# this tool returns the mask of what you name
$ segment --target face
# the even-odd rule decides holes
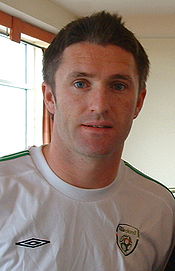
[[[138,114],[142,106],[145,95],[145,89],[138,92],[139,84],[137,69],[133,56],[128,52],[114,45],[103,46],[90,43],[77,43],[66,48],[63,54],[62,61],[55,75],[55,99],[50,88],[47,84],[43,85],[45,101],[47,108],[54,116],[54,122],[52,142],[55,146],[55,148],[72,155],[81,155],[91,157],[104,157],[113,155],[122,152],[123,146],[131,127],[133,120]]]

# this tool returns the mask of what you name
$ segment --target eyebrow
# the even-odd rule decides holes
[[[73,79],[79,77],[87,77],[91,78],[95,77],[95,74],[88,73],[75,71],[76,72],[73,72],[69,74],[69,78]]]
[[[128,75],[122,74],[117,74],[110,76],[111,81],[112,80],[119,79],[127,81],[132,81],[132,77]]]
[[[80,77],[92,78],[95,77],[95,74],[83,72],[73,71],[75,72],[70,73],[69,76],[70,79],[74,79]],[[119,79],[127,81],[132,81],[132,77],[128,75],[122,74],[116,74],[109,76],[110,81],[111,80],[114,80]]]

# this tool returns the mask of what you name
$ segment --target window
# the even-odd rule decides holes
[[[42,121],[43,103],[41,87],[42,79],[42,49],[25,42],[16,43],[12,41],[6,35],[2,34],[0,36],[0,60],[1,58],[0,67],[0,124],[1,128],[0,137],[0,156],[11,153],[20,151],[25,149],[32,145],[38,145],[42,144]]]
[[[46,108],[42,110],[43,104],[41,89],[42,78],[41,74],[42,66],[42,48],[46,48],[56,35],[52,33],[24,21],[19,18],[6,13],[0,10],[0,94],[0,156],[15,152],[17,152],[27,148],[32,145],[37,145],[49,143],[50,141],[52,129],[52,120]]]

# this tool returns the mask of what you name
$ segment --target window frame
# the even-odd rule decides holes
[[[45,43],[50,44],[55,37],[57,35],[41,28],[35,25],[29,23],[20,19],[20,18],[13,16],[5,12],[0,10],[0,25],[4,26],[10,30],[10,36],[8,32],[9,39],[18,43],[19,43],[23,41],[26,43],[32,44],[37,47],[41,48],[44,51],[47,45],[43,44]],[[43,144],[46,144],[50,142],[52,130],[52,120],[50,115],[47,110],[43,103]],[[28,36],[38,40],[33,42],[30,41],[26,40],[27,35]],[[42,46],[40,43],[41,40]],[[26,35],[25,39],[24,35]],[[39,41],[39,45],[37,45],[38,43]]]
[[[50,32],[31,24],[24,21],[17,17],[11,15],[0,10],[0,25],[10,28],[10,39],[13,41],[20,43],[21,39],[21,35],[22,33],[32,37],[43,41],[49,43],[54,39],[55,35],[55,34]]]

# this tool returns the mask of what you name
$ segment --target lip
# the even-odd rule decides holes
[[[104,121],[94,121],[92,122],[86,122],[81,124],[81,126],[89,128],[100,129],[106,129],[113,128],[112,124],[110,122]]]

